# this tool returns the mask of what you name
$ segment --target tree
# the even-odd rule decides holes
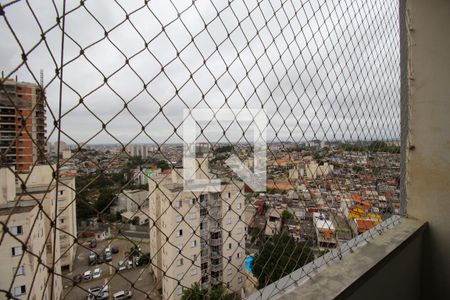
[[[81,220],[85,220],[89,218],[91,218],[95,216],[95,212],[93,208],[87,202],[84,198],[81,198],[76,200],[76,205],[77,219]]]
[[[210,300],[235,300],[240,298],[237,295],[229,293],[228,292],[222,285],[218,285],[220,286],[214,286],[212,289],[210,294],[208,298]]]
[[[231,152],[233,149],[234,148],[230,145],[225,145],[227,146],[222,146],[217,148],[215,151],[216,154],[220,153],[224,153]]]
[[[209,293],[207,289],[202,289],[198,283],[196,283],[189,288],[184,290],[181,299],[184,300],[235,300],[239,299],[239,296],[228,292],[226,288],[221,285],[214,286]]]
[[[109,208],[109,206],[113,204],[114,203],[112,203],[115,196],[113,192],[111,190],[105,189],[100,191],[100,194],[95,204],[95,207],[99,213],[104,213],[107,208]]]
[[[190,289],[185,289],[181,298],[183,300],[203,300],[206,298],[207,290],[202,289],[198,283],[193,284]]]
[[[294,217],[292,213],[287,210],[284,210],[281,215],[282,219],[285,220],[293,219]]]
[[[166,162],[168,161],[163,160],[159,160],[156,164],[156,166],[162,170],[167,169],[171,168],[170,167],[170,165]]]
[[[139,257],[141,256],[141,252],[138,245],[133,245],[135,246],[130,247],[130,250],[125,252],[125,256],[129,258],[130,259],[134,257]]]
[[[267,238],[264,240],[259,252],[255,256],[252,262],[252,268],[259,283],[258,287],[262,288],[291,273],[314,259],[311,249],[303,243],[299,243],[292,237],[284,232],[283,233]]]
[[[148,265],[150,261],[150,253],[145,253],[145,254],[139,257],[138,262],[137,262],[139,266]]]

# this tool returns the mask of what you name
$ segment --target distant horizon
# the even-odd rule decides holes
[[[396,138],[392,139],[378,139],[362,140],[363,139],[356,140],[320,140],[316,139],[301,141],[287,141],[267,142],[268,145],[274,144],[287,143],[298,144],[316,141],[324,141],[330,143],[343,142],[347,143],[370,142],[380,141],[383,142],[400,142],[400,138]],[[183,142],[169,142],[165,143],[158,144],[144,143],[131,143],[126,145],[143,145],[152,146],[175,145],[183,145]],[[252,145],[254,143],[248,142],[220,142],[213,141],[209,142],[199,142],[195,144],[207,143],[212,144],[219,144],[217,145],[225,144],[223,145],[232,144],[244,144],[248,145],[248,144]],[[91,146],[115,146],[121,144],[117,142],[115,143],[92,143],[84,144]],[[60,141],[69,146],[73,146],[77,145],[77,144],[64,141]],[[57,141],[47,141],[53,144],[57,143]]]

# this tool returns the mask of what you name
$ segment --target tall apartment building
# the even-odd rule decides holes
[[[7,79],[0,88],[0,151],[6,154],[7,159],[4,163],[15,165],[16,171],[20,172],[30,170],[33,165],[45,161],[46,142],[45,92],[38,85],[31,83],[19,82]]]
[[[147,158],[149,157],[151,153],[149,152],[154,151],[158,148],[156,146],[152,146],[143,144],[131,144],[127,146],[126,147],[126,152],[131,156],[136,157]]]
[[[182,170],[172,170],[171,176],[158,175],[149,182],[150,198],[150,252],[155,279],[162,291],[162,299],[180,299],[184,289],[198,282],[205,290],[221,284],[233,292],[240,294],[245,280],[243,273],[245,253],[246,229],[244,219],[244,207],[243,184],[239,183],[222,181],[218,192],[192,192],[183,190],[183,181],[177,173],[182,174]],[[209,173],[206,166],[202,163],[202,174]]]
[[[62,270],[67,270],[72,271],[73,267],[73,263],[76,257],[77,243],[74,244],[74,238],[77,237],[76,208],[76,204],[75,200],[76,196],[75,183],[75,177],[67,175],[63,175],[60,179],[61,183],[58,188],[57,207],[58,212],[57,225],[59,232],[61,259],[61,266]],[[51,192],[56,193],[56,190]]]
[[[0,264],[5,271],[0,273],[0,282],[13,284],[11,292],[14,297],[19,299],[60,299],[62,295],[62,278],[57,275],[52,279],[49,268],[53,266],[55,274],[60,274],[63,267],[71,269],[76,251],[73,245],[73,239],[76,235],[76,218],[75,205],[72,201],[74,197],[74,178],[61,178],[62,184],[59,185],[57,196],[51,167],[47,165],[39,165],[34,168],[32,172],[18,175],[20,179],[26,182],[26,190],[22,190],[20,180],[16,181],[15,174],[7,168],[0,169],[0,221],[7,226],[0,228],[0,235],[4,237],[0,246]],[[56,228],[52,226],[52,220],[56,220]],[[51,298],[51,291],[53,291],[53,297]]]

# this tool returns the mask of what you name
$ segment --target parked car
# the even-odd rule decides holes
[[[113,254],[115,254],[119,253],[119,248],[116,246],[111,246],[111,250]]]
[[[88,270],[84,272],[83,275],[83,279],[86,280],[91,280],[92,278],[92,272],[89,270]]]
[[[139,256],[133,257],[133,265],[136,267],[141,266],[142,260],[143,262],[142,257],[145,255],[141,255]]]
[[[107,262],[113,261],[111,260],[113,259],[111,251],[106,251],[106,249],[104,255],[104,260]],[[110,249],[108,248],[107,248],[108,250]]]
[[[100,277],[102,273],[102,270],[99,268],[98,268],[94,269],[94,271],[92,277],[95,279]]]
[[[91,248],[95,248],[97,245],[97,241],[98,240],[94,239],[90,241],[90,246]]]
[[[73,277],[73,283],[74,285],[81,282],[83,277],[81,274],[75,274]]]
[[[102,255],[98,255],[96,260],[96,264],[103,264],[105,261],[104,254]]]
[[[138,257],[133,257],[133,260],[134,266],[137,266],[135,267],[139,266],[139,262],[140,256]]]
[[[127,269],[127,265],[125,261],[119,261],[118,264],[118,271],[122,271],[126,269]]]
[[[97,258],[97,254],[95,252],[91,251],[89,255],[89,264],[92,264],[96,262]]]
[[[105,299],[109,299],[109,289],[108,285],[104,286],[95,286],[88,289],[88,295],[87,299],[90,300]]]
[[[128,290],[123,290],[118,292],[117,292],[113,294],[113,299],[116,300],[128,299],[132,297],[132,292]]]

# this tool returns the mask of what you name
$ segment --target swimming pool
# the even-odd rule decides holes
[[[251,266],[252,261],[254,260],[254,256],[248,256],[247,258],[246,256],[245,263],[245,269],[249,272],[253,274],[253,270]]]

